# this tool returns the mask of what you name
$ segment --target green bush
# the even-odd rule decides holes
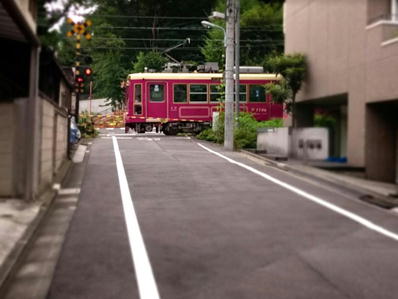
[[[215,133],[212,128],[209,128],[202,131],[196,136],[198,139],[210,141],[212,142],[216,142],[217,140]]]
[[[259,122],[249,113],[240,113],[239,118],[239,125],[235,128],[234,133],[234,146],[236,149],[245,148],[255,148],[257,139],[257,129],[267,127],[282,127],[283,123],[282,119],[273,119],[266,121]],[[224,114],[225,113],[221,112],[215,124],[215,129],[206,129],[196,136],[199,139],[215,142],[222,144],[224,141]]]
[[[93,116],[91,116],[86,112],[82,113],[81,113],[79,118],[78,127],[81,133],[81,137],[84,138],[92,138],[97,136],[99,134],[98,133],[94,126]]]
[[[236,149],[245,148],[256,148],[257,136],[257,129],[261,128],[270,127],[282,127],[283,123],[282,119],[272,119],[268,121],[263,121],[259,122],[249,113],[240,113],[238,125],[234,132],[234,145]]]

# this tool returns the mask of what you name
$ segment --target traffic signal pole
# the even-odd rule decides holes
[[[225,112],[224,135],[224,149],[226,150],[233,151],[234,147],[234,141],[233,143],[234,135],[234,80],[233,76],[234,70],[233,71],[234,63],[234,53],[235,23],[235,0],[227,0],[226,19],[227,19],[226,34],[226,55],[225,78],[226,83],[225,90]]]

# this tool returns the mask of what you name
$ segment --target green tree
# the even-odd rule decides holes
[[[241,0],[241,4],[240,25],[241,29],[240,36],[240,65],[259,65],[264,63],[264,56],[268,56],[283,53],[284,48],[282,24],[283,22],[282,1],[275,1],[247,0]],[[207,61],[215,61],[222,62],[222,54],[224,51],[222,33],[220,30],[213,29],[208,31],[206,39],[201,51]],[[214,9],[221,12],[225,11],[225,1],[219,0]],[[217,25],[223,26],[224,22],[217,21]]]
[[[168,60],[159,53],[160,52],[150,51],[152,52],[143,53],[145,52],[140,52],[137,56],[136,61],[133,65],[133,72],[144,72],[145,68],[149,70],[161,71],[162,70],[164,65],[167,61]]]
[[[107,99],[107,104],[111,105],[113,109],[120,109],[123,107],[124,93],[123,89],[120,87],[123,80],[125,80],[128,73],[126,68],[124,66],[123,60],[124,58],[122,49],[125,45],[124,41],[119,38],[114,34],[106,30],[108,24],[104,23],[97,26],[97,32],[106,38],[102,39],[93,39],[91,43],[87,47],[88,52],[91,53],[94,85],[94,93],[96,97],[103,97]],[[103,51],[96,51],[97,48],[103,48]]]
[[[224,56],[223,58],[224,52],[225,52],[223,43],[224,33],[219,29],[210,29],[208,32],[207,38],[205,40],[204,45],[201,49],[201,52],[205,58],[206,62],[218,62],[218,63],[221,68],[224,64]]]
[[[266,84],[267,91],[272,95],[274,101],[285,104],[288,112],[291,112],[292,118],[292,126],[296,128],[296,96],[302,85],[307,71],[307,65],[305,56],[298,53],[296,54],[280,55],[268,58],[265,64],[265,69],[283,77],[278,83]]]

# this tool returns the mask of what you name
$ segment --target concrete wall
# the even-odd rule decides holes
[[[31,28],[32,32],[36,32],[36,11],[33,12],[33,15],[32,13],[30,5],[31,0],[14,0],[15,2],[19,7],[19,8],[25,19]],[[36,5],[38,4],[33,4],[35,5],[34,10],[36,10]]]
[[[57,114],[56,119],[56,140],[55,147],[56,145],[55,152],[55,170],[58,170],[62,163],[67,157],[67,127],[68,129],[67,122],[67,118]]]
[[[58,171],[63,162],[67,156],[67,117],[62,113],[59,110],[54,104],[46,100],[42,100],[42,126],[41,147],[40,170],[40,189],[42,190],[51,184],[55,175]]]
[[[283,157],[292,157],[301,159],[320,160],[326,160],[329,156],[328,129],[324,128],[295,128],[291,130],[291,134],[289,134],[289,128],[285,127],[281,128],[267,128],[259,129],[257,133],[257,151],[263,152],[270,156]]]
[[[368,24],[370,18],[386,13],[390,13],[390,1],[384,0],[285,0],[285,21],[284,19],[286,39],[285,44],[286,53],[302,52],[307,55],[309,66],[309,75],[298,97],[298,101],[303,103],[309,101],[325,98],[340,94],[348,94],[347,153],[349,164],[356,166],[366,166],[365,151],[366,127],[366,107],[367,103],[382,102],[388,100],[398,99],[398,38],[393,38],[394,26],[398,35],[398,26],[387,21],[374,24]]]
[[[40,175],[40,183],[41,187],[45,186],[51,183],[53,178],[54,160],[54,150],[55,126],[55,110],[52,104],[45,100],[42,100],[42,135],[41,144]]]
[[[391,0],[368,0],[368,7],[367,12],[368,22],[374,21],[378,19],[384,15],[384,16],[390,13],[391,4]]]
[[[106,101],[106,99],[93,99],[91,102],[91,113],[98,113],[105,114],[113,112],[111,106],[104,106]],[[90,109],[90,101],[88,100],[81,100],[79,103],[79,108],[80,112],[84,112],[87,111],[87,113]]]
[[[290,147],[289,128],[285,127],[281,128],[269,128],[259,129],[257,133],[257,150],[261,152],[266,152],[268,155],[272,155],[280,157],[288,157],[290,153]]]
[[[13,195],[14,191],[13,185],[14,171],[14,153],[13,155],[15,149],[14,145],[15,139],[15,110],[14,103],[0,103],[0,197]]]

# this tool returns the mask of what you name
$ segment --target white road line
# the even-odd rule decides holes
[[[114,136],[110,137],[112,136],[108,136],[106,137],[99,137],[102,139],[113,139],[114,137],[121,140],[129,140],[134,138],[131,137],[118,137]]]
[[[140,299],[159,299],[160,297],[147,252],[145,246],[138,222],[130,192],[118,144],[117,139],[113,136],[113,143],[119,181],[121,195],[124,213],[128,234],[131,252],[136,275],[137,283],[139,291]]]
[[[394,233],[356,214],[335,205],[298,188],[288,184],[243,163],[238,162],[204,146],[203,144],[197,143],[200,147],[224,159],[233,164],[237,165],[250,171],[264,178],[289,190],[303,197],[327,208],[352,220],[362,225],[371,230],[375,231],[396,241],[398,241],[398,234]]]

